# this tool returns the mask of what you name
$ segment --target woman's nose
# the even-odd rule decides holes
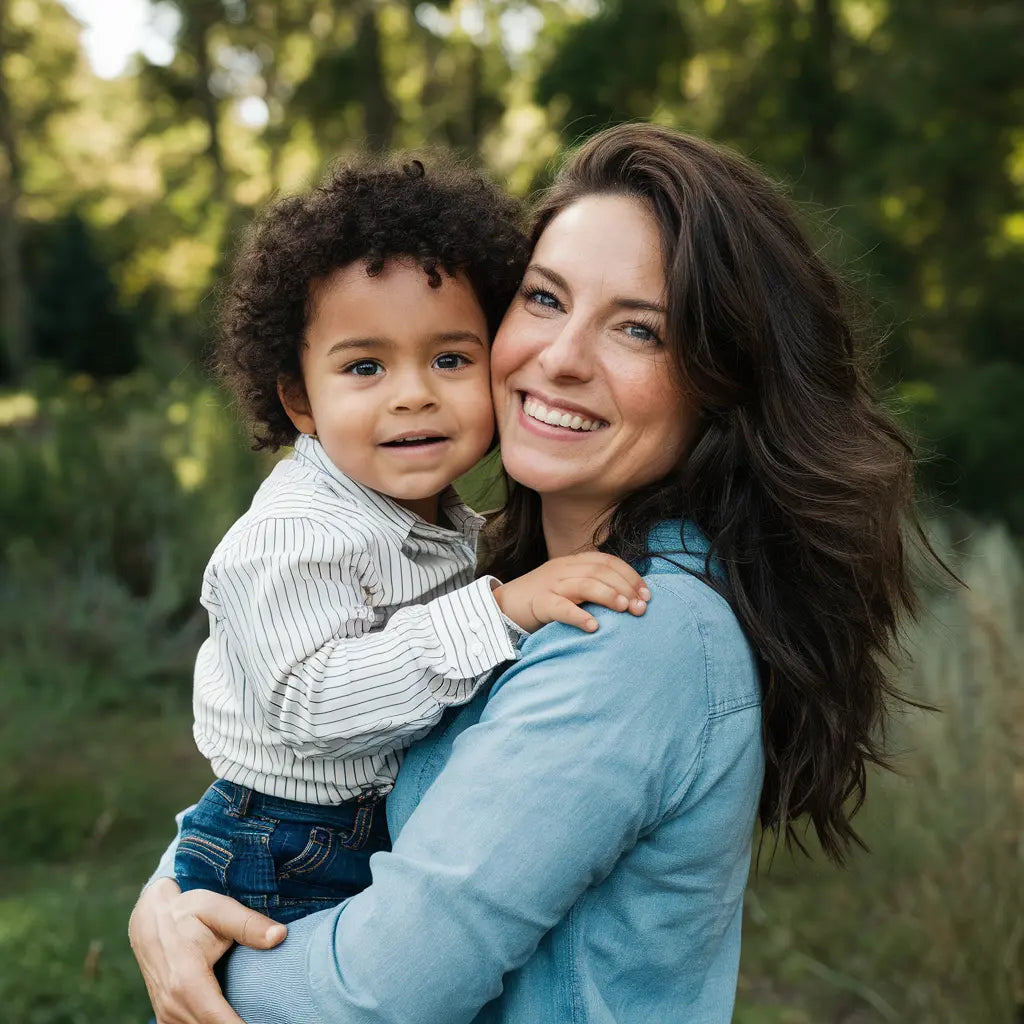
[[[538,357],[541,367],[550,380],[560,379],[589,380],[593,375],[592,358],[593,338],[585,323],[570,316],[563,319],[556,333],[547,340]]]

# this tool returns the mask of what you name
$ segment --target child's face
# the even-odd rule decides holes
[[[442,286],[432,289],[423,268],[408,261],[388,261],[379,275],[368,277],[363,261],[342,268],[310,287],[311,311],[301,358],[305,395],[281,388],[284,404],[298,430],[316,434],[335,465],[358,482],[388,496],[430,521],[436,521],[438,493],[483,457],[493,438],[494,422],[489,382],[488,333],[485,317],[468,279],[441,274]]]

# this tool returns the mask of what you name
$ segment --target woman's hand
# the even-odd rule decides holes
[[[224,999],[212,967],[235,942],[257,949],[271,948],[281,942],[288,931],[285,927],[225,896],[204,890],[195,890],[182,894],[173,879],[158,879],[143,891],[131,915],[129,930],[131,945],[143,975],[158,1024],[244,1024]]]
[[[615,556],[599,552],[587,552],[551,559],[535,570],[496,588],[493,593],[501,612],[527,632],[534,632],[547,622],[558,621],[592,632],[598,628],[597,619],[577,606],[588,601],[618,611],[629,611],[637,616],[643,614],[651,595],[642,577],[628,564]]]

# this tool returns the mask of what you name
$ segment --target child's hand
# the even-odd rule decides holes
[[[534,571],[496,588],[493,593],[501,611],[525,631],[531,633],[547,622],[558,621],[589,631],[597,630],[598,624],[594,617],[577,606],[584,602],[595,603],[617,611],[629,611],[635,615],[643,614],[651,595],[642,577],[629,564],[614,556],[597,551],[552,559]]]

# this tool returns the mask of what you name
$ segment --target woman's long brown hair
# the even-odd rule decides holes
[[[912,448],[874,396],[866,360],[851,327],[839,279],[808,243],[783,192],[742,157],[705,140],[649,124],[626,124],[600,132],[574,153],[538,206],[533,243],[555,215],[586,195],[625,194],[646,203],[659,223],[666,271],[668,352],[685,392],[702,411],[701,427],[682,469],[624,499],[612,513],[601,548],[633,562],[646,558],[650,527],[666,518],[691,519],[712,542],[705,578],[713,555],[728,581],[722,587],[758,657],[761,673],[766,771],[760,806],[761,826],[802,848],[798,819],[809,818],[827,855],[840,863],[857,837],[850,820],[865,797],[867,764],[883,764],[886,707],[900,696],[886,676],[899,646],[900,623],[915,610],[906,540],[921,535],[914,508]],[[536,567],[545,557],[538,495],[514,485],[507,507],[488,527],[485,543],[493,570],[508,577]]]

